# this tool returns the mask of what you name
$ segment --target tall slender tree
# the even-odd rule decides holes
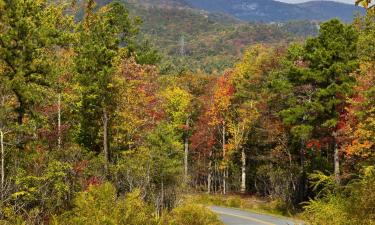
[[[116,104],[116,89],[114,77],[118,63],[120,63],[122,58],[127,57],[134,37],[137,31],[137,23],[131,19],[123,4],[117,3],[111,3],[95,11],[95,1],[90,0],[85,2],[85,13],[84,18],[78,27],[78,40],[75,49],[76,54],[75,61],[76,78],[79,85],[78,91],[81,98],[78,104],[79,116],[79,131],[77,135],[78,140],[85,148],[98,152],[102,151],[107,163],[110,157],[109,146],[111,130],[110,129]]]

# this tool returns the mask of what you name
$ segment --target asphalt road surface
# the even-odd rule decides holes
[[[277,217],[268,215],[249,212],[235,209],[220,207],[214,206],[210,208],[213,212],[217,213],[224,224],[229,225],[298,225],[303,223],[301,223],[295,222],[295,221]]]

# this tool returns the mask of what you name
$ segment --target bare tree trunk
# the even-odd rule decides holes
[[[335,180],[337,184],[340,184],[340,170],[339,153],[339,149],[337,143],[335,143],[334,148],[334,168]]]
[[[60,151],[62,142],[61,131],[61,93],[59,93],[58,96],[58,148]]]
[[[103,112],[103,151],[105,159],[105,170],[108,171],[109,156],[108,143],[108,117],[106,109],[104,109]]]
[[[212,152],[210,152],[210,155],[208,165],[208,170],[207,185],[207,193],[210,194],[211,192],[212,176],[212,159],[211,161]]]
[[[2,130],[0,130],[0,137],[1,155],[1,200],[5,199],[4,198],[4,191],[5,173],[5,162],[4,158],[5,158],[4,139],[4,134]]]
[[[164,197],[165,199],[164,194],[164,182],[162,177],[161,188],[161,211],[165,210],[164,209]]]
[[[185,135],[184,152],[184,180],[187,185],[188,179],[188,163],[189,147],[189,142],[188,133],[187,131]],[[186,127],[190,126],[189,125],[189,121],[187,118],[186,123]]]
[[[290,177],[293,188],[293,192],[294,191],[296,190],[296,186],[295,182],[293,178],[293,173],[291,169],[290,171]],[[287,150],[287,152],[289,160],[289,164],[290,168],[292,168],[292,157],[290,151]]]
[[[225,137],[226,131],[225,122],[223,122],[222,135],[222,142],[223,158],[223,159],[225,163],[226,151],[225,145],[226,141],[226,135]],[[227,192],[226,188],[227,184],[226,185],[227,171],[226,165],[224,168],[223,177],[223,194],[226,195],[226,190]]]
[[[241,193],[245,193],[246,191],[246,155],[245,150],[243,147],[241,150],[241,159],[242,163],[241,172]]]

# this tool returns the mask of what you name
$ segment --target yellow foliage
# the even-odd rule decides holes
[[[161,93],[161,97],[163,100],[163,107],[166,112],[169,116],[175,128],[182,127],[180,126],[184,125],[189,115],[190,107],[192,99],[192,95],[179,87],[169,87]]]

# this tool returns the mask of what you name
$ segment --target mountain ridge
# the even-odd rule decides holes
[[[138,3],[143,4],[146,2],[151,5],[164,7],[167,6],[189,7],[210,12],[218,12],[228,14],[244,21],[253,22],[283,22],[295,20],[310,20],[322,21],[334,18],[338,18],[346,22],[351,22],[357,12],[364,13],[364,9],[353,5],[332,1],[324,1],[318,0],[295,4],[281,2],[274,0],[127,0],[133,3]]]

